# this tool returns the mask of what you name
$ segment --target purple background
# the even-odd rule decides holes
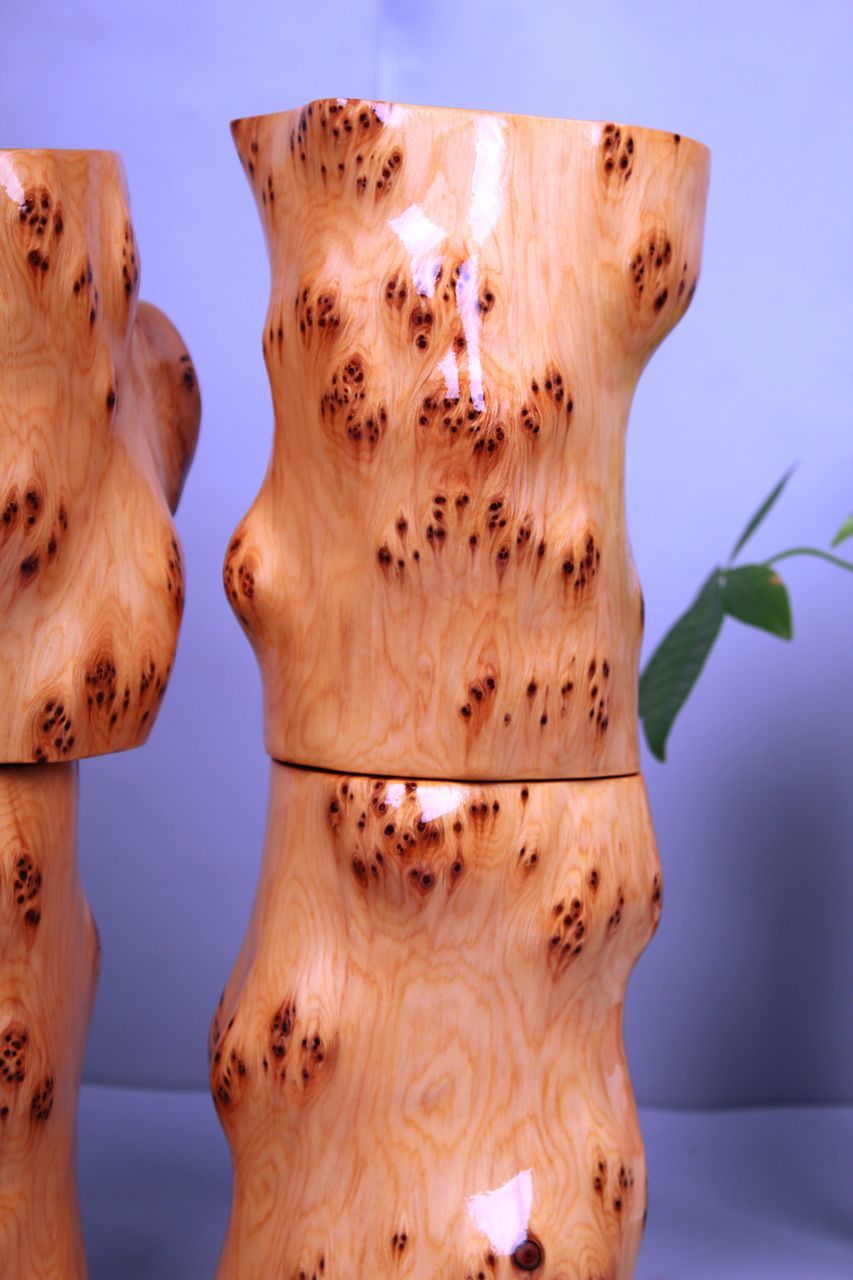
[[[45,0],[27,8],[2,0],[2,145],[116,148],[124,155],[143,266],[142,291],[177,322],[195,358],[205,402],[201,441],[178,520],[188,563],[188,609],[172,685],[148,748],[84,764],[80,857],[85,885],[102,932],[104,963],[88,1054],[88,1080],[165,1087],[205,1087],[207,1024],[247,923],[262,844],[267,768],[261,741],[259,683],[253,657],[225,603],[219,573],[228,537],[260,485],[271,442],[271,407],[259,345],[267,292],[267,267],[258,220],[227,131],[229,117],[290,107],[318,95],[356,95],[635,123],[695,135],[714,151],[704,270],[694,306],[648,368],[636,397],[628,451],[629,524],[647,601],[647,653],[728,547],[755,505],[792,460],[801,468],[755,549],[765,554],[802,541],[826,542],[853,506],[851,421],[851,147],[853,7],[841,0],[693,3],[617,0],[580,3],[467,0],[185,3]],[[853,580],[818,563],[794,562],[784,571],[793,593],[797,638],[793,647],[731,623],[672,739],[670,764],[645,763],[666,872],[662,927],[632,982],[627,1013],[628,1048],[640,1101],[677,1107],[852,1100],[853,732]]]

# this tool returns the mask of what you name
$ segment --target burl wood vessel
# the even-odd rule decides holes
[[[108,152],[0,151],[0,824],[0,1274],[4,1280],[80,1280],[86,1273],[78,1215],[74,1155],[76,1103],[97,970],[97,936],[79,883],[76,854],[77,758],[136,746],[146,740],[167,684],[183,605],[182,557],[171,518],[194,449],[200,409],[194,369],[178,333],[157,309],[138,300],[139,261],[120,160]]]
[[[274,758],[264,865],[251,927],[211,1029],[211,1086],[235,1158],[234,1202],[219,1279],[491,1280],[526,1272],[553,1280],[629,1280],[639,1246],[646,1204],[644,1157],[622,1044],[622,1007],[628,975],[656,926],[661,904],[660,868],[638,762],[636,712],[642,602],[623,517],[624,436],[631,396],[646,359],[687,308],[698,278],[709,153],[687,138],[622,125],[565,122],[337,99],[232,126],[263,219],[273,270],[263,344],[277,415],[272,461],[258,497],[227,548],[224,587],[258,657],[264,681],[267,749]]]

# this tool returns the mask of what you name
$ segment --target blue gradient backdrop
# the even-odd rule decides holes
[[[195,358],[205,400],[201,442],[178,519],[188,567],[188,609],[172,685],[148,748],[83,765],[82,875],[103,936],[104,963],[88,1054],[89,1081],[202,1088],[207,1024],[247,923],[262,843],[267,769],[261,743],[259,682],[252,654],[224,602],[219,571],[228,536],[260,484],[271,446],[271,408],[259,345],[268,277],[259,224],[228,134],[229,117],[293,106],[318,95],[354,95],[636,123],[692,134],[712,147],[713,167],[703,278],[689,315],[656,355],[637,393],[629,437],[629,526],[647,600],[647,653],[731,543],[750,510],[792,460],[801,464],[789,494],[755,544],[758,553],[830,535],[853,506],[851,398],[853,6],[840,0],[756,2],[445,0],[278,3],[49,1],[28,8],[2,0],[1,145],[114,148],[123,153],[143,263],[142,291],[178,323]],[[666,874],[664,923],[631,983],[626,1032],[639,1100],[673,1106],[853,1100],[851,920],[853,916],[853,580],[816,563],[794,562],[785,571],[793,593],[797,637],[793,646],[730,624],[672,740],[669,765],[645,762]]]

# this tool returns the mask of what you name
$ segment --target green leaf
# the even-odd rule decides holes
[[[783,491],[795,468],[793,465],[783,476],[749,521],[734,547],[730,556],[729,563],[733,562],[737,555],[764,519]]]
[[[667,738],[677,715],[699,676],[722,625],[724,613],[720,570],[714,569],[691,606],[678,620],[660,643],[642,673],[639,690],[639,710],[649,748],[657,759],[664,761]]]
[[[749,625],[763,629],[784,639],[791,639],[793,634],[790,602],[786,587],[770,564],[751,564],[727,571],[724,577],[723,604],[726,614]]]
[[[845,522],[844,522],[832,541],[831,546],[836,547],[853,536],[853,513]]]

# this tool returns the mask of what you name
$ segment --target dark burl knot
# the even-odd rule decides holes
[[[535,1240],[528,1238],[521,1242],[513,1252],[511,1260],[516,1269],[526,1272],[531,1272],[540,1267],[544,1259],[544,1253],[540,1244]]]

